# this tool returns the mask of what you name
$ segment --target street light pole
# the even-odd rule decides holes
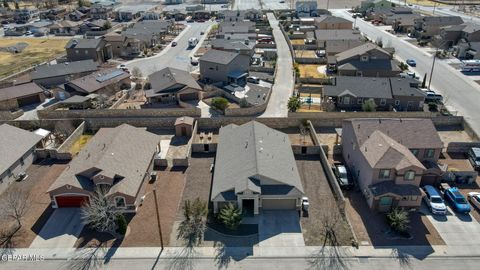
[[[163,238],[161,226],[160,220],[160,216],[159,211],[157,197],[156,189],[157,188],[153,189],[154,201],[155,201],[156,213],[158,229],[160,238],[161,246],[162,250],[164,247]]]

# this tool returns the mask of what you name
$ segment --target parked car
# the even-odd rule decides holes
[[[415,72],[407,71],[408,72],[403,72],[399,74],[401,78],[413,78],[413,80],[416,76]]]
[[[247,78],[247,82],[254,83],[254,84],[258,84],[259,82],[259,78],[254,76],[250,76],[248,77]]]
[[[177,46],[177,42],[172,42],[171,45],[173,47]]]
[[[416,61],[412,59],[407,59],[406,62],[409,66],[416,67]]]
[[[425,96],[425,100],[428,101],[443,101],[443,96],[441,94],[437,94],[437,93],[431,90],[427,90],[429,91],[424,91]]]
[[[191,57],[190,61],[191,65],[196,66],[199,64],[198,59],[197,59],[193,57]]]
[[[446,190],[444,196],[445,200],[451,203],[452,208],[457,212],[460,213],[468,214],[471,210],[470,206],[465,198],[459,191],[456,187],[453,187]]]
[[[309,206],[309,198],[307,197],[302,197],[302,207],[303,211],[308,212]]]
[[[203,23],[206,21],[203,19],[197,19],[197,22],[199,23]]]
[[[220,7],[222,8],[228,8],[228,6],[229,5],[225,4]]]
[[[440,194],[434,187],[430,185],[427,185],[423,187],[423,191],[425,192],[425,196],[423,198],[426,204],[432,213],[432,214],[439,215],[446,215],[446,206]]]
[[[341,165],[335,165],[333,169],[335,175],[339,184],[342,189],[350,189],[353,185],[351,178],[348,172],[346,167],[344,165],[340,164]]]
[[[467,152],[468,158],[472,166],[475,170],[479,170],[480,168],[480,148],[474,147],[473,147]]]
[[[478,209],[480,209],[480,193],[478,192],[469,192],[468,195],[468,199],[472,205],[473,205]]]

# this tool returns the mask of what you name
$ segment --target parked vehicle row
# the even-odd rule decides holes
[[[427,185],[422,188],[425,194],[423,198],[427,206],[431,212],[435,215],[447,215],[446,201],[455,212],[462,214],[468,214],[471,210],[470,204],[460,192],[457,187],[451,187],[447,184],[448,185],[441,185],[440,190],[443,190],[443,199],[440,192],[431,185]],[[472,192],[468,194],[468,196],[470,201],[474,201],[477,203],[473,205],[480,205],[480,193],[476,192]]]

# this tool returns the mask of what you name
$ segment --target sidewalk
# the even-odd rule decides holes
[[[166,259],[179,258],[193,258],[214,259],[218,254],[218,249],[213,247],[201,247],[191,250],[180,247],[167,247],[162,252],[160,247],[139,247],[137,248],[86,248],[77,250],[73,248],[41,249],[13,249],[6,253],[10,254],[14,257],[24,257],[33,256],[42,257],[46,260],[60,260],[77,259],[84,258],[82,256],[95,254],[95,257],[101,259],[148,259],[157,258],[160,253],[160,258]],[[382,247],[362,246],[358,249],[351,247],[338,247],[339,253],[346,258],[380,258],[403,257],[414,257],[418,259],[431,258],[446,258],[453,257],[457,258],[466,257],[480,257],[480,250],[469,247],[465,247],[457,246],[453,247],[443,246],[414,246]],[[320,256],[321,247],[308,246],[306,247],[253,247],[253,256],[251,247],[245,247],[227,248],[221,253],[229,256],[254,259],[285,258],[311,258],[316,256]],[[329,254],[335,254],[334,248],[327,246],[322,254],[328,254],[323,256],[330,257]]]

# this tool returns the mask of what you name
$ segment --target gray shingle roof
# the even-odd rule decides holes
[[[84,60],[80,61],[70,62],[52,65],[42,65],[35,68],[35,70],[30,73],[32,80],[39,79],[54,77],[87,72],[92,72],[98,70],[97,64],[92,60]]]
[[[394,118],[386,118],[382,119],[351,119],[345,120],[344,124],[348,124],[352,126],[359,145],[363,144],[374,130],[378,130],[387,135],[391,138],[409,149],[424,149],[429,148],[434,149],[443,147],[443,143],[440,138],[431,119],[418,119],[410,118],[406,119]]]
[[[422,195],[420,190],[418,186],[407,184],[400,184],[402,185],[397,184],[396,185],[394,181],[385,181],[378,183],[369,187],[371,191],[374,196],[379,196],[387,194],[395,194],[399,196],[420,196]]]
[[[107,195],[118,192],[135,197],[142,183],[146,173],[160,140],[158,136],[149,132],[142,128],[138,128],[125,124],[123,124],[115,128],[101,128],[95,135],[70,163],[68,167],[49,188],[48,192],[67,185],[84,189],[88,191],[93,191],[93,184],[91,180],[79,175],[77,175],[89,169],[96,168],[100,170],[98,174],[105,175],[111,177],[117,175],[123,177],[111,187]]]
[[[80,49],[94,49],[98,48],[103,41],[104,40],[100,38],[92,39],[81,39],[73,38],[75,39],[71,39],[66,45],[65,48],[67,49],[71,48]]]
[[[322,16],[315,18],[315,23],[332,23],[330,24],[339,23],[352,23],[352,22],[346,19],[340,17],[328,15],[322,15]]]
[[[393,96],[411,96],[424,97],[424,92],[417,87],[420,85],[420,82],[415,79],[409,78],[390,78],[391,87]]]
[[[351,58],[359,56],[367,53],[374,50],[382,53],[386,55],[390,56],[390,53],[386,51],[382,48],[375,44],[371,43],[366,43],[361,45],[345,51],[340,53],[336,55],[337,62],[341,62]]]
[[[261,192],[261,187],[266,185],[261,179],[268,179],[269,183],[276,182],[276,186],[282,186],[287,185],[296,188],[299,192],[303,193],[303,188],[293,154],[290,141],[288,135],[254,121],[239,126],[232,124],[221,128],[219,134],[219,141],[217,149],[214,177],[212,186],[211,199],[215,199],[220,193],[232,190],[240,192],[247,188],[256,192]]]
[[[437,25],[441,26],[442,25],[456,25],[461,24],[464,22],[462,18],[458,16],[425,16],[423,17],[418,19],[429,25]]]
[[[0,156],[0,175],[4,172],[9,168],[23,156],[40,141],[43,137],[32,132],[28,131],[6,124],[2,124],[0,127],[0,153],[2,153]]]
[[[392,98],[392,93],[391,95],[389,80],[388,78],[364,77],[338,76],[335,80],[335,85],[328,85],[324,87],[324,95],[329,96],[340,96],[348,91],[348,93],[357,97],[368,98]]]
[[[211,41],[211,45],[213,49],[228,50],[253,50],[255,46],[255,41],[249,41],[247,45],[244,40],[237,40],[219,39],[215,39]]]
[[[228,64],[232,61],[238,56],[239,56],[239,53],[233,52],[224,51],[212,49],[208,51],[201,57],[199,59],[200,63],[202,61],[221,64],[223,65],[227,65]]]
[[[315,30],[315,38],[318,40],[360,40],[362,36],[361,35],[359,31],[347,29],[338,29],[340,30],[334,29],[329,29],[325,30]]]
[[[0,101],[3,101],[16,98],[37,94],[43,93],[43,89],[41,87],[34,83],[25,83],[27,84],[22,84],[0,89]]]
[[[201,86],[197,82],[190,73],[184,70],[177,69],[175,68],[167,67],[149,75],[148,79],[151,84],[152,89],[147,90],[152,93],[166,92],[170,91],[172,86],[180,86],[174,88],[179,90],[184,87],[187,86],[194,89],[202,90]]]

